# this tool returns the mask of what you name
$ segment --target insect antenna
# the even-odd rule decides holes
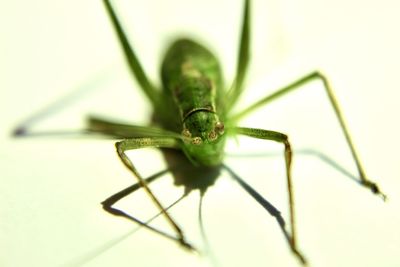
[[[207,236],[204,225],[203,216],[203,211],[202,213],[203,205],[204,191],[200,191],[200,197],[198,211],[198,217],[200,229],[201,237],[202,237],[205,249],[205,253],[213,266],[219,266],[217,259],[214,254]]]

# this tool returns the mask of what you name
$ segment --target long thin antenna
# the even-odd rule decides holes
[[[199,224],[202,240],[203,238],[203,241],[205,249],[205,253],[213,266],[219,266],[217,259],[214,254],[207,236],[205,230],[202,212],[203,202],[204,193],[202,190],[200,193],[199,207],[198,212]]]

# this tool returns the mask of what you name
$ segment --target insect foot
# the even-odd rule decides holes
[[[179,241],[180,243],[184,248],[189,250],[193,252],[198,252],[198,250],[193,246],[187,242],[182,238]]]
[[[371,189],[371,190],[374,194],[378,194],[383,200],[384,201],[388,200],[387,199],[387,197],[384,193],[383,194],[380,190],[377,184],[369,181],[367,179],[366,181],[362,181],[362,185],[363,185]]]

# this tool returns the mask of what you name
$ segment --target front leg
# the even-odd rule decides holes
[[[130,160],[124,152],[128,150],[144,148],[148,147],[167,148],[179,148],[179,142],[177,139],[170,137],[150,137],[146,138],[138,138],[126,139],[115,144],[116,146],[118,155],[124,164],[137,178],[140,185],[147,192],[149,196],[155,204],[163,214],[165,218],[169,223],[172,227],[178,236],[178,242],[183,246],[191,250],[195,250],[192,246],[186,242],[184,236],[183,232],[180,228],[175,222],[148,186],[146,180],[142,178]]]
[[[288,136],[282,133],[278,132],[260,129],[252,128],[237,127],[234,130],[236,133],[259,139],[270,140],[278,142],[284,144],[284,152],[286,168],[287,187],[288,193],[288,197],[290,217],[291,236],[289,241],[291,250],[299,259],[303,264],[306,264],[306,261],[302,254],[299,251],[297,245],[297,239],[295,223],[295,213],[293,192],[291,172],[292,155],[292,151],[290,143],[288,140]]]

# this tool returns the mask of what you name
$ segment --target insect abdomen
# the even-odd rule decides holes
[[[218,61],[214,55],[209,50],[193,41],[186,39],[180,39],[172,44],[167,52],[163,62],[161,71],[163,86],[166,94],[172,96],[182,121],[189,112],[199,108],[209,109],[218,113],[220,111],[218,103],[222,93],[222,77]]]

